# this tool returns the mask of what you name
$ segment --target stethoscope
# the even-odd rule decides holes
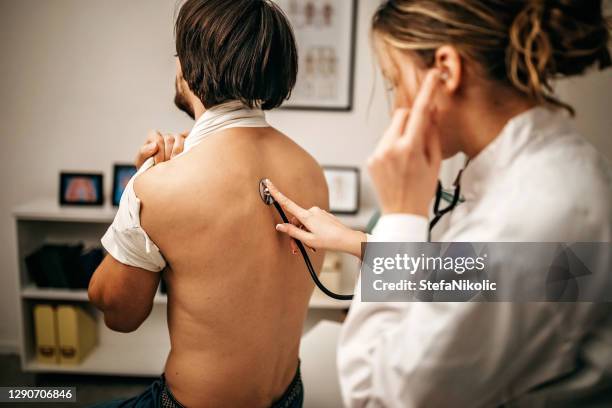
[[[451,199],[447,196],[451,195],[443,189],[440,180],[438,182],[434,204],[434,217],[431,221],[429,227],[429,233],[445,214],[453,210],[456,205],[460,202],[460,185],[459,181],[461,173],[460,172],[455,184],[455,189]],[[328,289],[319,279],[314,269],[304,246],[300,240],[294,239],[299,250],[303,258],[311,277],[315,284],[323,293],[332,298],[339,300],[352,300],[355,295],[338,294]],[[290,223],[280,204],[272,197],[265,183],[265,178],[259,181],[259,193],[261,198],[266,205],[273,205],[276,209],[284,223]],[[449,201],[449,205],[445,209],[440,209],[441,200]]]
[[[429,225],[429,231],[430,233],[435,226],[445,214],[453,210],[457,205],[460,201],[460,194],[461,190],[460,183],[456,182],[453,194],[449,199],[450,194],[444,190],[440,181],[438,180],[436,195],[433,211],[434,212],[434,216]],[[440,209],[440,204],[443,199],[449,202],[449,204],[445,209]]]
[[[329,297],[340,300],[353,300],[353,295],[346,295],[334,293],[325,287],[319,279],[312,265],[309,257],[301,241],[296,239],[294,239],[303,258],[313,281],[319,289]],[[284,223],[290,223],[280,204],[273,198],[265,184],[265,178],[259,181],[259,190],[260,196],[266,205],[274,205]]]

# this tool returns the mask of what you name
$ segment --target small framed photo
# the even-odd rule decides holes
[[[112,202],[113,206],[118,206],[122,195],[124,190],[131,178],[135,175],[137,170],[135,166],[130,164],[115,164],[113,172],[113,179]]]
[[[60,182],[59,197],[61,205],[92,206],[101,206],[103,203],[103,173],[84,173],[60,172]]]
[[[333,166],[323,166],[324,173],[329,189],[330,211],[335,214],[355,214],[359,211],[360,193],[360,173],[359,169],[355,167]]]

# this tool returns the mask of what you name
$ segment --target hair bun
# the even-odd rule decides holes
[[[609,26],[602,13],[602,0],[528,0],[516,16],[510,28],[509,43],[507,52],[508,72],[510,79],[518,88],[534,97],[559,104],[552,96],[552,88],[549,81],[556,77],[582,74],[588,68],[597,63],[600,69],[610,66],[611,61],[608,47],[609,39]]]
[[[565,75],[572,75],[581,74],[587,68],[598,62],[600,69],[611,65],[610,53],[608,49],[609,41],[609,26],[602,12],[602,2],[598,0],[558,0],[556,1],[547,1],[543,17],[544,30],[548,33],[554,53],[554,60],[557,73]]]

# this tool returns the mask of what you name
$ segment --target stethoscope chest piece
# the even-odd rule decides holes
[[[270,205],[274,203],[274,199],[270,193],[267,186],[266,187],[265,180],[267,179],[261,179],[259,183],[259,190],[260,196],[263,201],[266,205]]]

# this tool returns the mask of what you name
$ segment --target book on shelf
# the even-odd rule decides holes
[[[70,245],[54,244],[45,244],[29,255],[24,259],[30,279],[39,287],[83,289],[87,288],[92,275],[97,267],[102,261],[104,254],[103,250],[100,248],[85,249],[83,244]]]
[[[34,306],[33,312],[34,316],[35,335],[36,345],[36,360],[41,363],[53,364],[59,362],[59,353],[57,331],[57,322],[55,310],[51,305],[38,304]]]
[[[91,351],[96,346],[97,340],[97,326],[93,317],[80,307],[71,305],[60,305],[57,309],[58,335],[59,349],[59,358],[60,364],[79,364]]]
[[[81,307],[73,305],[61,305],[55,306],[47,304],[38,304],[33,307],[36,345],[36,358],[38,362],[48,364],[75,365],[81,363],[97,344],[98,337],[96,320],[86,311]]]

